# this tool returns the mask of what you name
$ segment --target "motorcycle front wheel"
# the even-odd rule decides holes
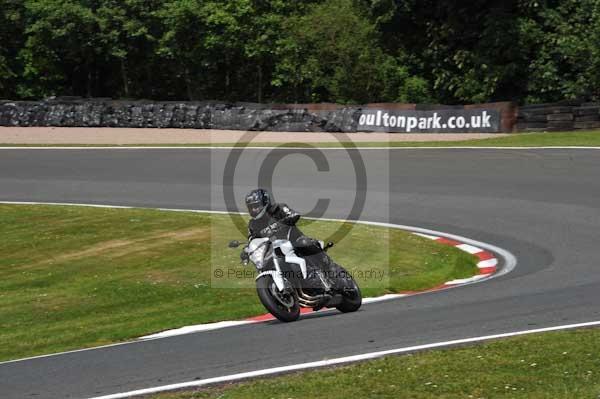
[[[283,322],[292,322],[298,320],[300,313],[300,306],[294,290],[290,290],[290,292],[280,292],[277,287],[271,275],[266,275],[261,277],[256,281],[257,291],[260,300],[263,305],[274,317]]]

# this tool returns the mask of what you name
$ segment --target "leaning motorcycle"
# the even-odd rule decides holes
[[[262,304],[272,315],[281,321],[288,322],[296,321],[300,315],[300,308],[311,308],[316,311],[322,308],[336,308],[343,313],[356,311],[361,307],[362,298],[360,289],[351,275],[342,267],[336,264],[327,254],[327,250],[332,247],[333,243],[324,244],[315,240],[315,245],[303,247],[295,247],[289,240],[270,238],[254,238],[244,249],[249,259],[256,268],[258,273],[256,280],[257,293]],[[236,247],[240,245],[238,241],[232,241],[229,247]]]

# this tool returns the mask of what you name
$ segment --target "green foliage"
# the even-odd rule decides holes
[[[371,99],[373,85],[378,83],[375,79],[375,63],[383,61],[383,55],[378,48],[373,24],[362,16],[351,0],[328,0],[314,7],[305,15],[293,16],[286,21],[284,37],[281,41],[280,60],[277,66],[274,84],[288,87],[293,91],[294,100],[312,102],[328,101],[332,98],[340,102],[363,101]]]
[[[477,0],[471,1],[343,0],[0,0],[0,98],[38,98],[53,95],[68,95],[166,99],[220,99],[232,101],[323,101],[353,103],[389,101],[455,103],[513,100],[524,102],[547,102],[565,99],[600,100],[600,3],[596,0]]]
[[[7,98],[16,96],[16,87],[19,76],[20,64],[17,58],[18,51],[22,47],[24,35],[23,36],[24,23],[23,19],[24,9],[22,1],[16,0],[0,0],[0,98]]]
[[[31,0],[26,2],[29,20],[26,31],[27,37],[21,56],[25,62],[23,76],[27,83],[22,92],[29,96],[37,97],[49,94],[92,94],[91,88],[93,69],[93,64],[98,62],[99,47],[100,43],[96,18],[91,8],[76,0]],[[78,93],[71,90],[75,85],[81,89]]]
[[[280,52],[273,84],[289,88],[290,94],[295,101],[314,102],[329,101],[343,103],[361,103],[379,101],[420,100],[426,89],[422,88],[416,89],[406,68],[400,64],[401,58],[386,54],[379,45],[379,35],[375,23],[365,16],[368,11],[352,0],[328,0],[311,8],[307,14],[290,17],[286,20],[284,37],[280,42]]]
[[[592,24],[590,27],[590,31],[589,40],[591,44],[591,53],[586,73],[589,78],[588,84],[591,89],[591,98],[600,99],[600,2],[597,2],[592,13]]]
[[[591,65],[599,66],[598,49],[600,42],[600,37],[589,32],[597,33],[600,25],[599,4],[597,0],[563,0],[555,7],[538,7],[537,11],[531,18],[520,21],[524,39],[529,41],[529,49],[531,53],[531,62],[528,69],[527,98],[528,102],[542,102],[565,98],[570,99],[598,97],[599,85],[589,85],[598,75],[598,68]]]
[[[154,12],[161,2],[144,0],[105,0],[96,12],[102,46],[105,50],[102,55],[104,64],[110,67],[111,87],[105,94],[120,97],[136,97],[153,96],[147,92],[143,88],[155,86],[154,77],[165,79],[168,75],[157,75],[159,62],[156,52],[157,35],[160,30]]]

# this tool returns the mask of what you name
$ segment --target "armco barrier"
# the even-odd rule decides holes
[[[415,104],[381,103],[346,106],[328,103],[312,104],[272,104],[207,102],[171,102],[114,100],[106,98],[85,99],[76,97],[62,97],[41,101],[0,101],[0,126],[123,127],[214,129],[221,130],[325,132],[350,132],[365,131],[399,133],[438,133],[469,132],[502,133],[521,131],[550,131],[600,128],[600,103],[566,102],[517,107],[514,103],[504,102],[458,106]]]
[[[531,132],[540,131],[567,131],[585,129],[600,129],[600,103],[589,103],[573,101],[559,102],[561,103],[545,104],[524,106],[519,108],[518,113],[516,129],[519,131],[527,131]]]

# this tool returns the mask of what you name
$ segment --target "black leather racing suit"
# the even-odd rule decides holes
[[[251,240],[255,238],[266,238],[275,237],[278,239],[287,239],[293,243],[304,234],[296,227],[296,223],[300,218],[300,214],[290,208],[285,204],[273,204],[267,208],[263,215],[255,219],[251,219],[248,226],[248,239]]]
[[[304,235],[296,225],[301,216],[298,212],[294,211],[285,204],[273,204],[265,211],[263,215],[255,219],[251,219],[248,226],[248,241],[257,238],[274,238],[289,240],[297,251],[308,254],[303,257],[308,260],[313,259],[311,263],[318,264],[333,276],[341,275],[339,266],[333,262],[322,250],[321,244],[317,241]],[[333,284],[336,289],[342,289],[344,285],[343,279],[335,278]],[[246,256],[243,250],[242,259]]]

